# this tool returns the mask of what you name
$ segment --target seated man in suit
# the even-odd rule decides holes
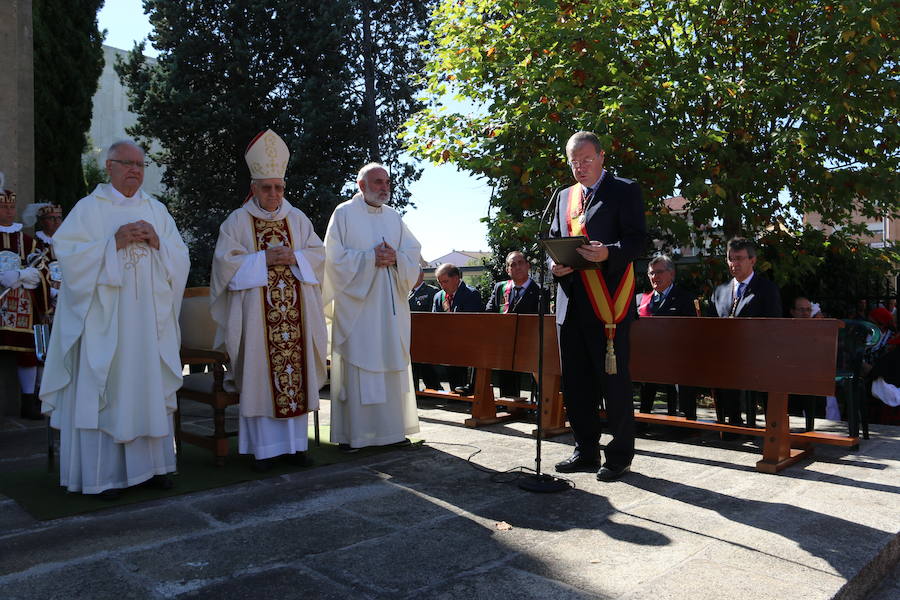
[[[511,279],[496,283],[486,306],[486,312],[498,312],[502,314],[512,313],[519,314],[538,314],[540,298],[539,287],[530,277],[530,264],[522,252],[514,251],[508,254],[506,258],[506,271]],[[498,371],[500,397],[516,398],[520,396],[520,374],[509,371]]]
[[[458,267],[449,263],[445,263],[436,268],[435,275],[442,290],[435,295],[432,306],[432,312],[483,312],[483,307],[481,297],[477,291],[463,282],[461,278],[461,273]],[[451,389],[463,395],[472,395],[473,391],[472,378],[467,375],[467,369],[463,367],[446,367],[446,373]]]
[[[759,317],[778,318],[783,316],[779,289],[775,283],[761,275],[754,272],[756,261],[756,249],[753,241],[745,238],[733,238],[728,242],[727,259],[729,270],[733,278],[717,287],[711,296],[707,316],[716,317]],[[726,416],[730,424],[743,425],[739,400],[739,390],[716,390],[717,401],[716,406],[718,422],[724,423]]]
[[[410,311],[419,312],[431,312],[434,295],[438,292],[438,288],[424,282],[424,271],[420,268],[418,279],[413,289],[409,292],[408,299]],[[426,389],[441,389],[440,379],[434,366],[429,364],[413,363],[412,368],[414,384],[417,390],[420,378]]]
[[[820,396],[801,395],[791,394],[788,399],[789,411],[790,415],[800,416],[804,415],[805,411],[812,411],[814,416],[824,417],[824,399]],[[789,311],[792,318],[812,318],[813,310],[812,302],[807,297],[800,295],[795,298]],[[833,397],[826,402],[831,403]],[[837,406],[835,399],[834,406]]]
[[[652,288],[651,292],[635,295],[639,317],[666,316],[695,316],[696,312],[693,303],[693,296],[674,282],[676,273],[674,263],[668,255],[660,254],[653,258],[648,265],[648,277]],[[665,389],[667,397],[667,415],[676,415],[676,395],[682,411],[687,418],[696,420],[696,406],[697,388],[682,386],[676,391],[675,386],[650,383],[642,383],[641,388],[641,399],[640,410],[643,414],[652,412],[653,404],[658,388]]]

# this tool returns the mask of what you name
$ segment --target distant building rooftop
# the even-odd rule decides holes
[[[465,266],[482,266],[482,259],[490,259],[493,254],[489,252],[473,251],[462,251],[452,250],[451,252],[428,262],[428,267],[436,267],[444,263],[450,263],[460,267]]]

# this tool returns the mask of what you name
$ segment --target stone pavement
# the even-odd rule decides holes
[[[265,480],[45,522],[35,521],[13,501],[0,496],[0,599],[88,598],[327,598],[550,599],[561,598],[784,599],[866,598],[884,600],[900,597],[897,563],[900,556],[900,429],[877,425],[858,451],[821,447],[814,462],[806,461],[777,475],[758,474],[753,467],[760,454],[755,444],[720,443],[710,432],[680,443],[659,435],[638,439],[634,473],[616,483],[600,483],[590,473],[570,476],[575,488],[558,494],[535,494],[519,490],[508,470],[533,465],[535,445],[529,424],[515,423],[474,430],[462,426],[466,405],[420,401],[421,434],[426,445]],[[22,464],[43,462],[44,430],[8,418],[0,447],[0,475]],[[570,435],[543,442],[544,471],[571,452]]]

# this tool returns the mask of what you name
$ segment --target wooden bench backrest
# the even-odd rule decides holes
[[[686,385],[816,395],[833,395],[838,333],[842,323],[833,319],[704,318],[688,317],[653,317],[638,320],[631,325],[631,375],[633,380],[662,383],[677,383]]]
[[[631,327],[631,378],[638,381],[816,395],[833,395],[838,332],[842,322],[831,319],[798,319],[655,317],[636,320]],[[511,315],[468,313],[412,313],[412,361],[533,372],[537,371],[538,321],[537,315]],[[547,316],[545,323],[545,375],[560,375],[554,316]]]
[[[412,317],[411,354],[413,362],[441,364],[508,370],[512,369],[516,338],[516,314],[472,313],[425,313],[413,312]]]

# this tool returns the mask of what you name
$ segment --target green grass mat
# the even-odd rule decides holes
[[[358,453],[347,454],[340,452],[337,445],[325,441],[328,437],[328,427],[321,427],[321,446],[315,446],[311,430],[308,457],[312,464],[302,467],[292,465],[284,460],[275,459],[271,469],[263,474],[251,470],[251,456],[237,454],[237,438],[231,438],[231,451],[223,468],[214,465],[212,452],[184,443],[178,458],[178,473],[172,476],[176,487],[166,491],[140,486],[129,488],[115,501],[100,500],[97,496],[68,492],[59,485],[58,464],[52,473],[43,468],[5,473],[0,478],[0,493],[15,500],[21,507],[38,520],[49,520],[89,512],[256,480],[279,476],[288,473],[313,469],[317,467],[353,460],[396,449],[395,447],[374,447],[360,449]]]

